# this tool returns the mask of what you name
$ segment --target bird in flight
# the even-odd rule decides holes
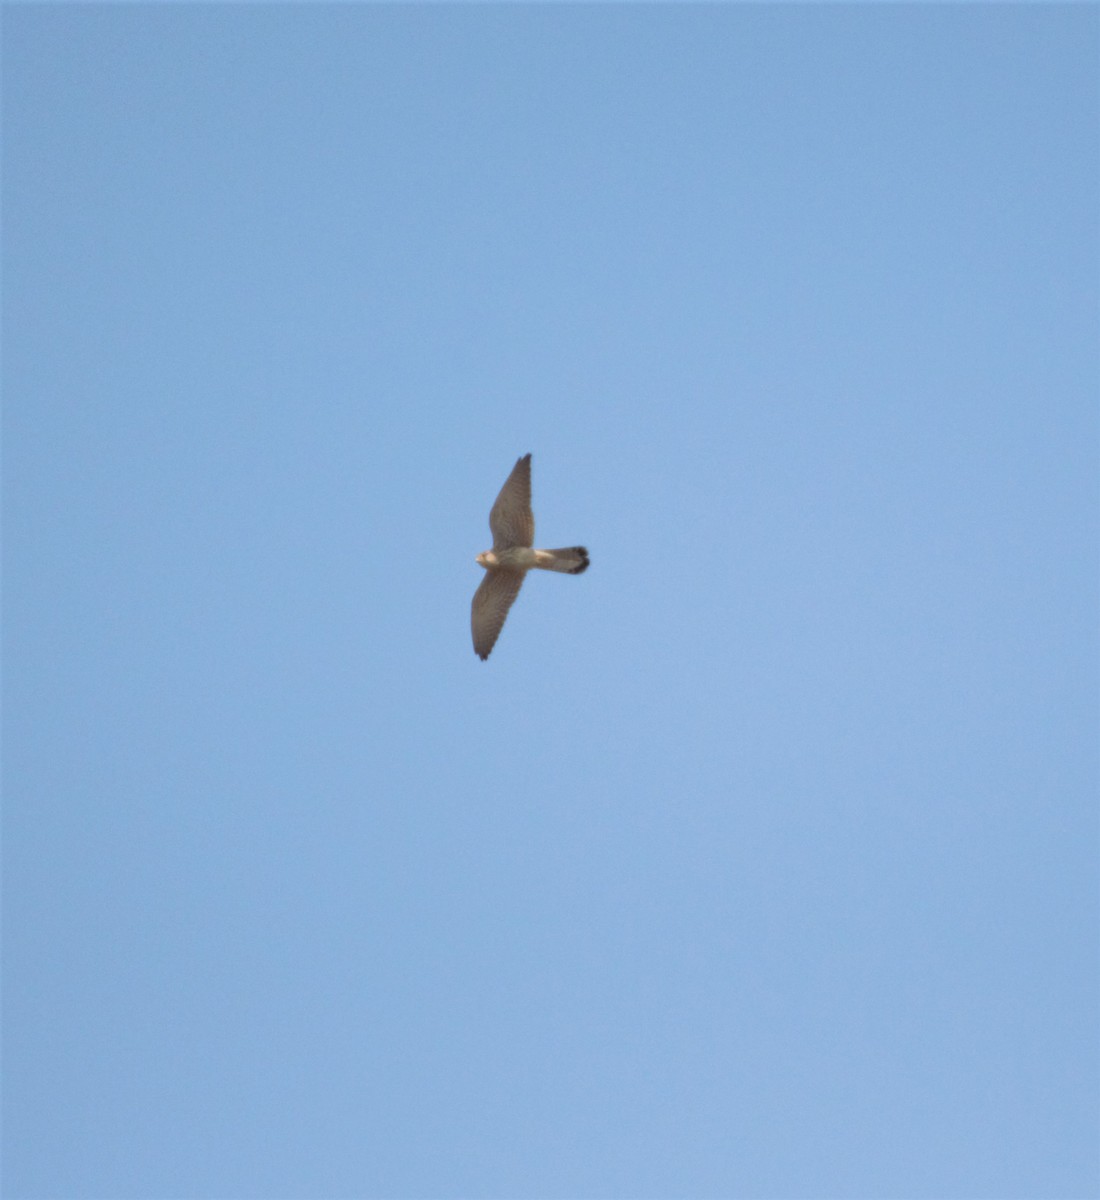
[[[493,548],[476,556],[476,561],[487,573],[473,596],[471,620],[474,650],[482,660],[486,660],[497,640],[509,610],[519,592],[528,570],[540,569],[572,574],[582,574],[589,566],[588,550],[580,546],[551,550],[533,549],[534,533],[534,518],[531,506],[531,453],[518,460],[490,510],[489,523],[493,538]]]

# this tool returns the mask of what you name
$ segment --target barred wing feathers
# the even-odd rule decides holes
[[[471,622],[474,650],[482,660],[487,659],[498,638],[510,608],[518,595],[526,572],[501,569],[487,570],[473,597]]]
[[[489,525],[494,538],[493,549],[498,550],[516,546],[529,547],[533,546],[535,529],[531,500],[531,454],[519,458],[502,488],[490,512]]]

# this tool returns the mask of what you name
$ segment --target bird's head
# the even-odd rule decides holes
[[[495,564],[495,556],[492,551],[479,553],[476,557],[476,563],[486,569]]]

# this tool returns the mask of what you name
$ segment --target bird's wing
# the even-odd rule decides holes
[[[531,547],[534,541],[534,520],[531,504],[531,454],[519,458],[502,488],[490,512],[489,525],[494,538],[493,549],[498,550],[516,546]]]
[[[475,651],[482,660],[487,659],[500,633],[510,608],[519,593],[526,572],[501,569],[488,570],[473,597],[471,619],[472,636]]]

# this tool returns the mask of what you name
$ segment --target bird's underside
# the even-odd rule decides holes
[[[518,460],[501,490],[490,512],[490,528],[493,535],[493,548],[477,556],[477,562],[487,571],[473,598],[471,624],[475,651],[482,660],[487,659],[500,633],[509,610],[519,592],[528,570],[537,569],[573,574],[583,573],[589,565],[588,551],[580,546],[548,550],[534,549],[534,518],[531,506],[531,455],[527,454]]]

